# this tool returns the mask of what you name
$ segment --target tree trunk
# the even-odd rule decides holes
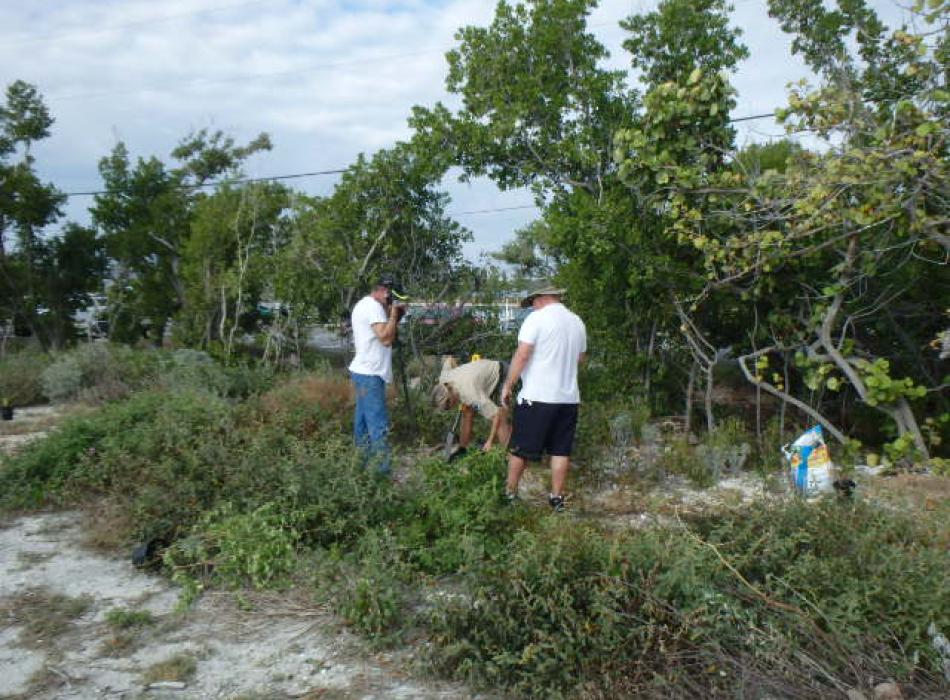
[[[690,369],[685,398],[685,430],[686,434],[690,434],[691,428],[692,404],[692,396],[695,389],[695,384],[698,372],[698,364],[695,359]]]
[[[766,382],[757,380],[746,364],[749,359],[768,352],[772,349],[768,349],[740,357],[738,361],[741,369],[747,380],[754,385],[759,386],[765,391],[789,403],[798,408],[824,427],[832,436],[842,444],[846,443],[847,439],[844,433],[836,427],[824,416],[807,404]]]

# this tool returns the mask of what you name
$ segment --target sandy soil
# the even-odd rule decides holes
[[[76,406],[58,406],[42,405],[15,408],[14,419],[10,421],[0,421],[0,455],[13,453],[28,443],[45,436],[51,428],[61,421],[66,415],[84,409]]]
[[[252,699],[275,698],[385,698],[454,699],[475,697],[460,686],[415,680],[408,675],[409,652],[373,654],[338,626],[337,620],[299,594],[258,596],[223,594],[205,595],[186,613],[175,612],[179,591],[166,579],[137,570],[125,559],[102,555],[82,547],[84,517],[74,512],[32,514],[7,523],[0,533],[0,698],[211,698]],[[145,680],[156,664],[175,658],[190,660],[195,669],[182,688],[148,688]],[[139,629],[121,631],[106,619],[112,610],[147,611],[154,622]],[[59,629],[37,623],[55,607],[74,603],[75,618],[60,619]],[[57,630],[47,639],[43,630]]]

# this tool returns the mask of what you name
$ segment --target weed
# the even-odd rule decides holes
[[[89,608],[92,602],[89,597],[71,597],[38,588],[26,591],[12,598],[0,602],[0,612],[14,624],[23,627],[19,637],[19,643],[26,647],[47,647],[68,630],[76,619],[82,616]]]
[[[148,611],[139,611],[120,609],[115,609],[108,612],[106,616],[106,622],[112,627],[119,630],[125,630],[137,628],[143,628],[149,626],[154,625],[156,621],[153,615]]]
[[[860,504],[852,508],[831,502],[814,505],[795,503],[698,519],[685,528],[648,530],[612,536],[593,528],[563,528],[558,522],[516,535],[504,558],[484,562],[469,573],[467,595],[444,600],[432,615],[435,666],[462,678],[485,685],[503,685],[519,696],[686,696],[727,692],[739,672],[771,691],[792,686],[819,696],[831,693],[834,685],[856,687],[869,675],[890,675],[925,688],[935,682],[938,660],[926,637],[927,624],[945,625],[950,617],[950,600],[937,594],[950,572],[950,565],[929,536],[908,519],[898,518]],[[827,671],[825,676],[813,676],[802,663],[803,658]]]
[[[43,372],[49,363],[48,356],[43,353],[24,351],[9,354],[0,359],[0,405],[7,404],[15,406],[26,406],[44,402],[45,397],[41,379]]]
[[[169,682],[187,682],[193,678],[197,670],[197,660],[189,654],[179,653],[149,667],[144,673],[143,680],[145,685],[164,681]]]
[[[259,588],[285,584],[295,565],[295,548],[300,534],[296,531],[294,514],[282,514],[276,504],[268,503],[248,513],[237,513],[229,501],[208,512],[193,528],[190,535],[176,542],[164,554],[164,563],[175,571],[175,579],[213,576],[215,580],[232,587],[248,585]]]
[[[35,552],[19,551],[17,554],[17,560],[20,565],[20,570],[26,570],[50,560],[55,556],[55,552]]]
[[[398,545],[390,531],[369,532],[363,537],[355,551],[326,567],[320,584],[325,597],[329,599],[346,622],[379,644],[384,644],[392,640],[404,613],[406,588],[400,577],[405,577],[407,572],[399,553]]]

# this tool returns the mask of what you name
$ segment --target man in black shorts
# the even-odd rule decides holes
[[[508,376],[502,388],[502,404],[509,405],[515,382],[521,377],[523,384],[514,408],[514,427],[509,446],[509,465],[506,491],[509,499],[516,499],[520,480],[528,461],[539,461],[544,453],[550,454],[551,470],[551,490],[548,502],[556,512],[564,509],[564,491],[576,429],[580,399],[577,380],[577,369],[587,350],[586,329],[580,318],[561,304],[562,289],[544,287],[526,296],[521,306],[534,309],[524,321],[518,334],[518,347],[513,356]]]

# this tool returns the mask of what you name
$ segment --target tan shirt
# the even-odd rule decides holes
[[[451,386],[459,396],[460,402],[476,409],[486,418],[492,420],[500,407],[491,399],[491,395],[498,383],[500,365],[498,361],[483,359],[461,365],[453,369],[443,369],[439,381]]]

